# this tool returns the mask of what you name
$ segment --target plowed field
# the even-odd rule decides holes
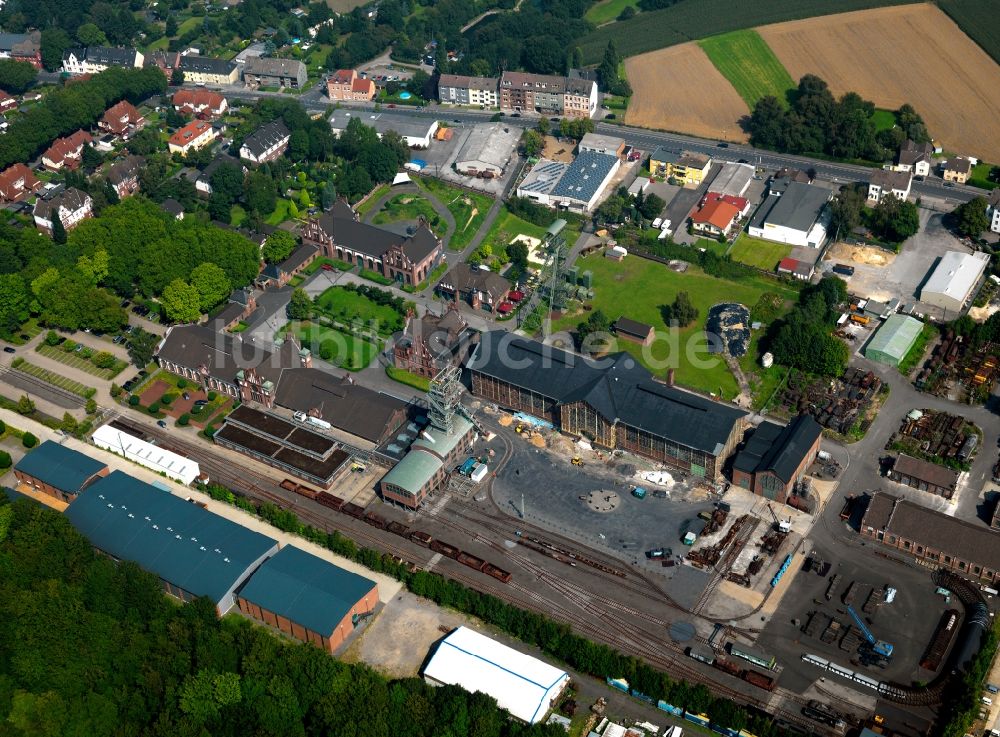
[[[626,124],[693,134],[701,137],[743,142],[747,138],[738,125],[739,118],[750,113],[747,105],[732,86],[714,66],[704,51],[695,43],[686,43],[625,59],[625,72],[634,92],[626,114]]]
[[[895,109],[907,101],[922,115],[932,136],[947,150],[976,156],[991,162],[1000,162],[1000,67],[934,5],[922,4],[868,10],[796,21],[761,27],[757,30],[795,80],[810,72],[825,79],[836,96],[853,90],[883,108]]]

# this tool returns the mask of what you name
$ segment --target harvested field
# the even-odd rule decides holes
[[[795,80],[810,72],[825,79],[836,96],[853,90],[880,107],[894,109],[908,101],[923,116],[932,135],[944,148],[992,161],[1000,161],[1000,102],[995,93],[1000,87],[1000,67],[936,6],[927,3],[853,12],[761,27],[757,30]]]
[[[873,266],[887,266],[893,262],[895,255],[876,247],[851,245],[843,242],[839,242],[828,249],[824,259],[826,261],[850,262]]]
[[[688,133],[707,138],[743,142],[748,139],[738,125],[739,118],[749,114],[749,108],[733,87],[716,68],[703,50],[695,43],[687,43],[625,59],[625,72],[634,92],[625,118],[626,124]]]

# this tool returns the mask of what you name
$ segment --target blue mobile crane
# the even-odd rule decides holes
[[[891,657],[894,649],[893,645],[885,641],[877,640],[853,607],[849,605],[847,609],[852,618],[864,637],[872,647],[873,651],[877,654],[887,658]]]

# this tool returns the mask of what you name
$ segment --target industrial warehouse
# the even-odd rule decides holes
[[[473,394],[502,407],[520,411],[545,420],[569,435],[587,437],[600,447],[625,450],[660,461],[711,480],[720,478],[723,464],[741,440],[746,424],[746,413],[730,405],[710,400],[653,380],[651,374],[623,352],[596,361],[501,331],[485,333],[469,365]]]

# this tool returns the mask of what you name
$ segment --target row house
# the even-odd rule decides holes
[[[144,64],[144,55],[134,48],[93,46],[85,48],[72,48],[65,51],[63,56],[62,71],[71,75],[96,74],[109,68],[115,67],[126,68],[142,68]]]
[[[179,113],[186,115],[192,115],[201,119],[214,119],[223,115],[228,108],[228,103],[224,95],[201,88],[196,89],[183,89],[178,91],[173,95],[172,104]]]
[[[140,175],[145,161],[143,157],[130,155],[112,165],[108,170],[106,178],[116,193],[119,199],[123,199],[137,192],[140,187]]]
[[[402,235],[370,225],[362,223],[346,202],[339,200],[330,210],[308,220],[302,235],[302,242],[318,246],[326,257],[354,264],[404,285],[416,285],[426,280],[435,267],[440,263],[442,255],[442,242],[422,221],[412,234]]]
[[[65,231],[69,232],[84,220],[93,217],[93,201],[89,195],[76,188],[70,188],[49,199],[39,198],[34,206],[33,217],[36,227],[47,235],[52,236],[55,219],[59,218]]]
[[[590,118],[597,110],[597,84],[590,80],[515,72],[504,72],[499,83],[499,103],[501,110],[512,112],[535,112],[573,118]]]
[[[206,57],[192,54],[180,56],[179,68],[183,71],[185,83],[200,85],[232,85],[237,83],[239,79],[239,67],[234,61],[210,57]]]
[[[288,88],[297,89],[303,87],[307,80],[307,71],[305,65],[299,60],[258,57],[250,57],[244,67],[244,82],[248,88],[269,87]]]
[[[241,158],[256,164],[262,164],[276,159],[284,154],[288,147],[290,139],[290,132],[282,120],[278,119],[259,127],[256,131],[246,138],[239,152]]]
[[[98,128],[103,131],[126,139],[145,126],[146,120],[133,105],[126,100],[122,100],[107,110],[98,122]]]
[[[369,101],[375,98],[376,92],[376,85],[371,79],[361,78],[354,69],[340,69],[331,74],[327,81],[327,90],[329,98],[336,101]]]
[[[168,139],[168,148],[171,154],[176,153],[185,156],[191,151],[200,149],[213,143],[218,135],[216,129],[208,122],[201,120],[194,120],[181,128]]]
[[[78,168],[82,162],[83,148],[87,145],[92,145],[93,139],[91,135],[85,131],[79,130],[66,137],[56,139],[48,149],[42,154],[42,165],[50,171],[58,171],[63,169],[74,170]]]
[[[7,59],[29,63],[38,70],[42,70],[41,43],[41,33],[37,30],[33,30],[26,33],[0,33],[0,59]]]
[[[0,173],[0,200],[7,202],[21,201],[38,190],[43,185],[29,167],[22,163],[15,163]]]
[[[444,74],[439,77],[438,88],[438,98],[440,102],[462,105],[493,107],[499,107],[499,78]]]

